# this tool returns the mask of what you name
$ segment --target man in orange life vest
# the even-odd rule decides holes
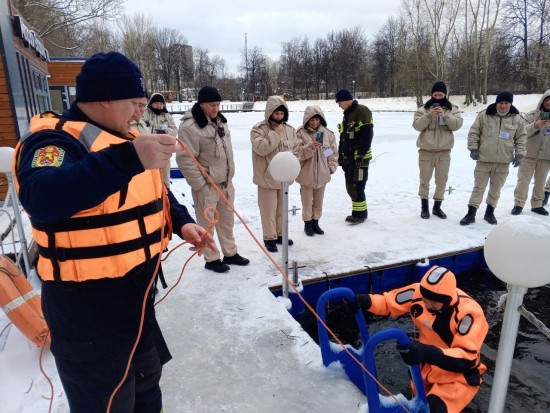
[[[132,118],[145,94],[140,70],[132,61],[118,52],[97,53],[86,60],[76,80],[76,102],[60,116],[44,114],[32,118],[29,133],[18,143],[13,167],[20,200],[30,217],[33,233],[39,252],[37,271],[42,281],[42,306],[51,334],[51,349],[72,412],[159,413],[162,409],[162,397],[159,382],[163,366],[171,357],[154,314],[154,285],[148,290],[153,280],[160,255],[167,246],[172,230],[192,245],[201,255],[205,248],[216,248],[213,240],[203,227],[197,226],[187,211],[164,186],[159,169],[165,166],[176,149],[176,138],[167,134],[141,135],[130,129]],[[125,376],[127,365],[130,372],[116,394],[115,389]],[[144,326],[139,334],[141,320]],[[144,315],[141,307],[146,303]],[[130,357],[135,344],[135,354]]]
[[[357,294],[356,299],[362,309],[377,315],[401,316],[409,312],[419,334],[418,341],[412,341],[409,345],[397,347],[405,363],[411,365],[420,363],[428,401],[431,413],[459,413],[468,405],[479,389],[482,374],[486,371],[486,367],[480,360],[480,350],[488,330],[488,325],[483,311],[477,302],[457,287],[454,274],[444,267],[434,266],[424,276],[420,282],[382,294]]]

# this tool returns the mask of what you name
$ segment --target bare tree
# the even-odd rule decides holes
[[[266,94],[268,81],[267,77],[268,73],[267,66],[267,58],[260,47],[255,46],[251,49],[246,49],[241,51],[242,59],[241,64],[239,67],[240,71],[245,74],[243,83],[244,91],[246,98],[256,100],[263,90]]]
[[[447,49],[451,35],[454,31],[454,27],[460,8],[461,1],[457,0],[448,0],[444,2],[439,0],[423,0],[424,8],[425,12],[428,17],[430,23],[433,45],[435,66],[432,71],[435,80],[445,79],[446,75]]]
[[[44,41],[49,43],[58,48],[74,48],[74,37],[56,36],[58,32],[67,32],[67,29],[78,27],[87,22],[97,20],[102,20],[113,21],[119,19],[123,8],[124,0],[14,0],[14,5]]]
[[[105,52],[109,51],[120,50],[121,44],[121,39],[113,29],[112,25],[105,21],[97,22],[94,21],[90,24],[83,25],[80,32],[79,44],[81,45],[78,49],[81,56],[87,57],[99,52]]]
[[[121,20],[118,25],[120,32],[120,51],[127,56],[139,66],[144,77],[146,88],[151,92],[157,83],[156,76],[156,70],[153,41],[155,34],[155,25],[151,18],[139,13],[138,13]]]
[[[162,28],[155,30],[152,44],[153,48],[156,71],[161,82],[157,87],[166,90],[172,90],[176,82],[176,78],[175,74],[180,63],[178,54],[179,46],[188,42],[179,31],[175,29]]]

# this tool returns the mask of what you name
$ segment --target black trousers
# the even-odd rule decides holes
[[[123,277],[114,279],[104,279],[81,282],[44,282],[42,286],[42,303],[45,317],[51,332],[51,349],[72,413],[106,413],[109,399],[122,379],[130,359],[131,350],[137,340],[143,300],[146,288],[152,276],[155,262],[151,261],[148,265],[139,266]],[[155,316],[152,293],[147,297],[147,304],[142,332],[125,381],[114,397],[109,413],[159,413],[162,408],[162,396],[159,384],[163,364],[171,358]]]
[[[352,203],[352,216],[365,219],[368,216],[365,189],[368,178],[368,168],[355,168],[354,162],[343,167],[345,175],[346,187],[347,192],[351,199]]]

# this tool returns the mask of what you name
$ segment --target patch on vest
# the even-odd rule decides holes
[[[65,154],[64,150],[52,145],[36,150],[34,154],[31,166],[32,168],[36,168],[49,166],[58,167],[62,165],[64,158]]]
[[[460,322],[457,328],[458,332],[463,335],[467,335],[470,330],[473,324],[473,318],[472,316],[468,314],[468,315],[464,316]]]

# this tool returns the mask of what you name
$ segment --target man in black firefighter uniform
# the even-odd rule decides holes
[[[339,148],[339,163],[345,172],[346,189],[352,201],[352,214],[347,216],[345,221],[350,224],[364,223],[368,216],[365,188],[368,177],[368,171],[369,163],[372,158],[371,145],[373,137],[373,123],[372,114],[369,108],[358,103],[347,89],[341,89],[336,94],[336,101],[344,112],[343,122],[339,126],[340,135]]]

